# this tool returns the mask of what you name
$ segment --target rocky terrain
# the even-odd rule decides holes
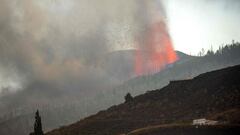
[[[134,97],[132,101],[123,103],[119,105],[110,107],[109,109],[102,111],[96,114],[81,120],[71,125],[59,128],[47,133],[47,135],[108,135],[125,134],[137,129],[156,125],[178,123],[190,125],[193,119],[204,118],[216,120],[226,124],[224,125],[239,124],[240,122],[239,116],[240,102],[240,65],[231,67],[207,73],[202,74],[192,79],[186,80],[173,80],[165,87],[161,89],[150,91],[140,96]],[[212,130],[211,128],[203,129],[203,133]],[[230,130],[225,127],[222,129],[216,130],[216,133],[222,130]],[[192,126],[188,128],[191,130]],[[188,131],[191,133],[195,131]]]

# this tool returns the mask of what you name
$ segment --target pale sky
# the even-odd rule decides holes
[[[214,50],[218,49],[220,45],[233,42],[231,40],[240,41],[240,0],[169,0],[164,2],[168,19],[168,25],[170,32],[171,37],[172,37],[175,49],[184,52],[188,54],[196,55],[202,48],[206,49],[210,49],[212,44]]]

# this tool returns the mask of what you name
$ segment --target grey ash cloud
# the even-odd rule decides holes
[[[69,85],[65,82],[76,82],[76,86],[84,78],[95,81],[101,78],[109,81],[109,84],[117,82],[118,78],[111,78],[102,66],[104,63],[104,59],[109,52],[116,50],[127,48],[133,48],[136,34],[141,32],[144,20],[135,19],[143,12],[138,10],[143,6],[136,0],[131,1],[105,0],[101,1],[97,0],[71,0],[67,1],[61,0],[56,1],[44,0],[40,1],[32,0],[0,0],[0,83],[0,89],[23,89],[35,82],[44,82],[62,86]]]

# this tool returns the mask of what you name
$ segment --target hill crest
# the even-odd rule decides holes
[[[66,133],[70,135],[77,134],[85,135],[90,134],[100,135],[107,134],[114,134],[127,133],[133,130],[151,125],[184,122],[183,123],[189,122],[193,119],[205,117],[206,118],[212,117],[216,114],[228,111],[226,110],[238,109],[240,105],[239,101],[240,97],[240,65],[202,74],[190,80],[185,80],[173,81],[160,90],[154,90],[138,96],[134,97],[133,101],[128,103],[123,103],[117,106],[113,106],[106,110],[93,115],[73,124],[47,133],[47,135],[60,135]],[[229,123],[233,122],[232,119],[228,119]],[[239,123],[239,121],[234,121],[235,123]]]

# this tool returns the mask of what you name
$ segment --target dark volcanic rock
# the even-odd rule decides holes
[[[47,135],[88,135],[92,134],[97,135],[113,135],[130,132],[132,130],[152,125],[171,123],[188,123],[195,119],[204,117],[209,118],[222,112],[234,109],[239,110],[240,106],[240,66],[236,66],[207,73],[198,76],[190,80],[171,81],[169,85],[159,90],[150,91],[142,95],[135,97],[131,103],[124,103],[117,106],[114,106],[106,110],[84,119],[74,124],[49,132]],[[239,120],[235,120],[234,123],[239,123]],[[226,121],[232,122],[231,118]]]

